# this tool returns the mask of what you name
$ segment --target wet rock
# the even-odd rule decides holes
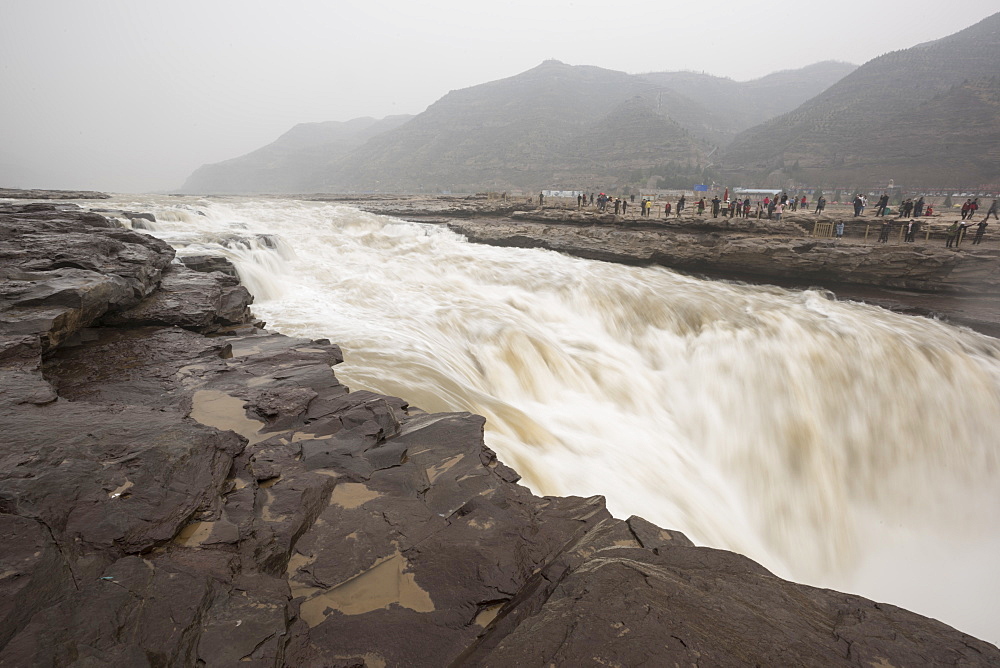
[[[220,272],[234,277],[238,276],[237,272],[235,267],[229,259],[221,256],[205,255],[194,255],[190,256],[180,256],[178,259],[187,267],[196,271],[203,272]]]
[[[154,290],[164,269],[170,264],[175,252],[162,241],[114,226],[102,216],[85,212],[60,211],[55,209],[31,210],[14,206],[0,212],[0,335],[39,335],[44,348],[55,346],[79,330],[90,325],[107,312],[130,308]]]
[[[816,280],[821,283],[855,284],[943,292],[977,292],[1000,286],[1000,268],[995,250],[981,250],[960,255],[942,246],[914,245],[871,246],[808,238],[802,228],[792,221],[725,222],[731,229],[725,234],[712,233],[712,228],[724,229],[713,219],[684,222],[643,223],[622,229],[611,225],[585,228],[571,224],[542,224],[537,214],[523,214],[524,220],[450,223],[450,227],[474,241],[491,244],[546,248],[588,258],[640,265],[658,264],[688,271],[718,273],[740,278]],[[552,214],[551,219],[563,223],[561,215]]]
[[[147,272],[163,281],[150,299],[136,299],[134,282],[140,274],[99,255],[88,268],[46,267],[49,257],[11,251],[0,259],[0,271],[45,274],[39,286],[19,277],[0,286],[4,303],[95,312],[107,301],[118,309],[89,327],[82,315],[71,324],[39,324],[30,332],[0,335],[0,475],[0,665],[245,666],[639,665],[644,662],[725,665],[826,665],[950,663],[997,666],[1000,650],[932,620],[860,598],[788,583],[743,556],[694,546],[684,536],[637,518],[612,519],[601,497],[535,497],[483,442],[484,418],[466,413],[424,414],[397,398],[347,390],[331,371],[343,355],[330,341],[288,337],[247,326],[204,334],[213,307],[216,320],[241,319],[246,311],[193,293],[235,287],[230,277],[175,267]],[[123,244],[136,243],[161,260],[170,255],[95,226],[89,234]],[[132,295],[96,298],[101,276]],[[4,327],[12,321],[10,308],[0,313]],[[79,224],[61,231],[73,239]]]
[[[800,585],[778,579],[753,562],[734,553],[679,545],[655,554],[629,542],[626,526],[616,519],[604,522],[560,556],[529,583],[518,597],[502,608],[496,620],[473,647],[461,656],[458,665],[494,666],[601,665],[702,665],[725,666],[764,665],[826,666],[837,665],[956,665],[966,662],[989,666],[998,659],[995,647],[953,632],[940,622],[858,597]]]
[[[0,198],[19,199],[43,199],[50,200],[73,199],[109,199],[110,195],[101,192],[89,191],[50,190],[40,189],[22,189],[0,188]]]
[[[126,212],[126,216],[132,221],[134,222],[137,220],[143,220],[151,222],[157,222],[154,214],[147,212]]]
[[[103,324],[110,326],[177,326],[205,333],[215,331],[224,326],[251,323],[253,319],[250,308],[253,299],[248,290],[240,284],[237,278],[219,273],[205,273],[193,270],[183,265],[172,264],[163,272],[158,290],[134,307],[109,314],[103,318]]]

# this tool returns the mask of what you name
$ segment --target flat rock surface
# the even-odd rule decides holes
[[[0,199],[33,199],[56,200],[81,199],[107,199],[111,196],[101,192],[91,191],[54,190],[40,189],[24,189],[0,188]]]
[[[343,356],[330,341],[287,337],[254,327],[244,309],[237,323],[210,330],[189,309],[206,309],[213,299],[189,307],[187,285],[234,288],[230,277],[214,272],[194,276],[150,269],[150,290],[93,319],[79,317],[61,338],[46,330],[0,334],[0,590],[0,666],[204,666],[688,665],[1000,665],[1000,650],[931,619],[854,596],[789,583],[740,555],[694,546],[682,535],[637,518],[612,519],[601,497],[535,497],[483,442],[483,418],[466,413],[425,414],[403,400],[344,388],[331,369]],[[36,251],[0,255],[0,271],[60,272],[45,255],[63,252],[52,241]],[[70,248],[86,233],[105,244],[104,227],[78,221],[62,231]],[[78,280],[122,275],[103,259]],[[23,287],[17,278],[0,286],[0,299],[17,299]],[[157,243],[110,237],[151,250],[150,261],[162,257]]]

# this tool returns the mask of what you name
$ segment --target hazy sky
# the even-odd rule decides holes
[[[519,74],[548,58],[628,72],[695,70],[742,81],[832,58],[861,64],[881,54],[952,34],[998,11],[997,0],[848,0],[819,4],[778,0],[697,2],[557,0],[510,0],[488,4],[467,0],[285,0],[266,2],[255,0],[0,0],[0,186],[98,189],[123,193],[177,189],[197,166],[242,155],[274,140],[296,123],[419,113],[448,91]]]

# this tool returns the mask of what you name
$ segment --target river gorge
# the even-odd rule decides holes
[[[273,329],[292,336],[328,337],[345,351],[336,376],[352,388],[398,396],[427,411],[469,411],[486,417],[486,442],[538,495],[603,495],[616,518],[636,514],[689,536],[696,543],[744,553],[783,577],[901,605],[993,642],[1000,638],[996,609],[1000,588],[993,563],[1000,543],[1000,476],[996,437],[1000,404],[1000,341],[928,318],[901,315],[861,303],[837,300],[824,290],[798,291],[694,278],[663,268],[641,268],[575,258],[545,250],[500,248],[470,243],[442,225],[413,223],[344,205],[277,199],[134,197],[87,205],[153,213],[142,225],[186,255],[217,254],[229,258],[256,299],[252,310]]]

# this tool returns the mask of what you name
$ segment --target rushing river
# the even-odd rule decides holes
[[[833,301],[828,294],[698,280],[665,269],[628,267],[573,258],[551,252],[474,245],[441,226],[408,223],[342,206],[286,200],[133,197],[87,205],[155,212],[158,221],[151,231],[187,254],[213,253],[228,256],[255,297],[254,312],[273,329],[292,335],[331,339],[342,347],[346,360],[335,372],[346,385],[401,397],[430,411],[470,411],[487,417],[487,443],[540,495],[605,495],[615,517],[638,514],[664,527],[680,529],[697,543],[745,553],[785,578],[856,593],[927,614],[993,643],[1000,641],[1000,455],[1000,341],[924,318],[902,316],[862,304]]]

